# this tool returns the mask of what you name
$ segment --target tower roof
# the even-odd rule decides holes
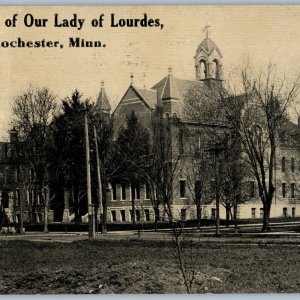
[[[101,85],[101,87],[99,95],[98,95],[96,104],[97,106],[100,110],[109,111],[111,110],[111,105],[110,107],[109,99],[106,93],[104,86],[104,82],[102,80]]]
[[[172,99],[179,100],[180,98],[179,92],[175,81],[171,73],[171,68],[169,68],[169,73],[167,77],[166,78],[165,84],[163,89],[161,99],[164,100],[168,100]]]
[[[199,45],[196,52],[196,55],[202,50],[206,52],[207,55],[209,55],[215,50],[217,51],[221,58],[222,56],[222,55],[218,47],[215,42],[211,39],[209,38],[205,38]]]

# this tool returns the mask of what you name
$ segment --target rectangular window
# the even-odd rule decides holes
[[[116,222],[116,211],[115,210],[111,210],[111,214],[112,222]]]
[[[181,209],[181,219],[182,221],[186,220],[186,209]]]
[[[20,204],[20,190],[18,189],[16,189],[16,196],[15,205],[19,206]]]
[[[112,188],[112,200],[115,200],[113,201],[117,200],[117,188],[115,183],[113,183],[111,184]]]
[[[121,198],[122,200],[126,200],[126,186],[127,185],[123,184],[121,186]]]
[[[260,218],[263,218],[264,214],[263,208],[260,208]]]
[[[145,209],[145,217],[146,221],[150,221],[150,213],[149,209]]]
[[[211,217],[212,219],[216,219],[216,210],[217,209],[213,208],[211,210]]]
[[[125,210],[121,210],[120,213],[120,218],[122,222],[126,221]]]
[[[147,184],[145,184],[145,199],[150,199],[150,186],[147,182]]]
[[[136,210],[136,221],[139,221],[137,222],[141,221],[141,217],[140,210]]]
[[[140,186],[138,183],[136,186],[136,199],[140,199]]]
[[[131,184],[131,198],[132,200],[136,199],[136,194],[135,185],[133,184]]]
[[[291,161],[291,172],[294,172],[295,170],[295,160],[292,156]]]
[[[295,207],[292,207],[292,217],[295,218],[296,216],[296,212]]]
[[[285,157],[282,157],[282,162],[281,166],[282,172],[285,172]]]
[[[250,197],[253,198],[255,197],[255,182],[254,181],[250,181]]]
[[[185,198],[186,196],[186,181],[184,180],[180,180],[180,198]]]
[[[291,183],[290,187],[291,189],[291,198],[295,198],[295,183]]]
[[[252,218],[256,218],[256,208],[252,208],[251,211],[251,216]]]
[[[287,216],[287,209],[285,206],[283,209],[283,217],[286,218]]]
[[[282,197],[285,198],[286,196],[286,183],[282,183]]]

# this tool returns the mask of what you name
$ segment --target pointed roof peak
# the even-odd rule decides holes
[[[172,100],[170,99],[178,100],[180,99],[180,95],[175,81],[172,75],[172,69],[170,66],[168,69],[168,75],[166,78],[164,86],[162,93],[161,99],[164,100]]]
[[[111,110],[111,105],[110,107],[109,99],[106,93],[104,86],[104,82],[102,79],[101,83],[101,87],[99,95],[98,94],[96,105],[100,110],[108,112]]]

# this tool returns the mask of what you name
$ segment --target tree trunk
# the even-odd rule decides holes
[[[103,234],[107,233],[107,196],[106,189],[102,188],[102,192],[103,208],[103,213],[101,219],[101,224],[102,228],[101,230]],[[104,184],[103,186],[105,186]]]
[[[20,204],[20,234],[23,234],[24,232],[24,223],[23,210],[23,206],[25,202],[24,200],[25,196],[25,189],[23,186],[20,190],[20,200],[19,198]]]
[[[48,208],[49,200],[49,196],[48,189],[43,196],[44,200],[44,229],[44,233],[48,233]],[[42,196],[42,191],[41,194]]]
[[[235,201],[234,206],[234,216],[233,214],[234,222],[235,234],[239,233],[238,232],[238,228],[237,224],[238,226],[237,219],[237,204]]]
[[[267,232],[271,231],[269,223],[270,213],[271,205],[270,205],[267,203],[263,205],[263,212],[264,210],[263,221],[262,232]]]
[[[230,205],[226,204],[226,228],[230,227],[229,226],[230,216],[230,208],[231,210]]]
[[[201,207],[200,202],[198,199],[196,207],[197,213],[197,229],[200,230],[201,224]]]
[[[154,215],[155,221],[154,219],[155,225],[155,232],[159,231],[158,230],[159,213],[159,208],[156,206],[154,209],[155,217]]]
[[[132,200],[131,198],[132,202],[132,213],[131,217],[132,219],[132,223],[134,226],[136,222],[135,217],[135,200],[133,195],[134,195],[133,189],[135,188],[133,186],[132,189]]]

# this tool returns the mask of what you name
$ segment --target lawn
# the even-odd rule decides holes
[[[176,260],[172,257],[169,246],[166,242],[140,241],[78,241],[71,243],[56,243],[17,241],[1,241],[0,248],[1,252],[0,261],[0,294],[39,294],[72,293],[184,293],[185,289]],[[243,245],[231,243],[223,244],[202,242],[197,250],[194,245],[191,252],[187,245],[186,257],[190,256],[190,263],[196,265],[198,271],[193,288],[194,293],[261,293],[300,292],[300,279],[299,275],[300,259],[298,243],[279,243],[275,244],[269,243]]]

